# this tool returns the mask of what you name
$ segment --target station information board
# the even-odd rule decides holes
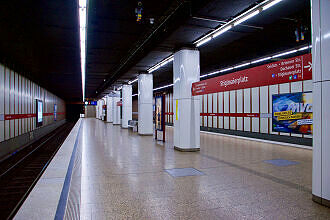
[[[304,55],[298,56],[267,64],[232,73],[209,79],[198,82],[192,84],[192,95],[194,96],[214,93],[233,90],[241,89],[271,85],[312,79],[312,54],[306,54]]]

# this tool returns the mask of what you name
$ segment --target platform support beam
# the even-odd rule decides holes
[[[173,72],[173,80],[174,120],[174,149],[181,151],[200,151],[200,98],[197,96],[192,96],[191,87],[192,89],[192,83],[200,81],[200,57],[198,49],[184,48],[174,53]]]
[[[330,0],[312,0],[312,35],[313,47],[312,51],[313,57],[313,187],[312,185],[313,200],[326,206],[330,206],[330,144],[330,137],[329,133],[330,129],[330,103],[329,99],[330,89],[330,16],[329,12],[330,10]]]
[[[138,133],[141,135],[153,135],[153,75],[151,74],[140,74],[138,78]]]
[[[113,108],[113,97],[109,96],[107,96],[107,117],[106,121],[112,123],[113,121],[113,114],[112,116],[113,112],[112,110]]]
[[[120,106],[117,105],[117,104],[120,100],[120,92],[118,91],[114,91],[113,94],[114,95],[113,100],[113,124],[115,125],[119,125],[121,124],[120,119]]]
[[[132,120],[132,85],[123,85],[122,90],[122,128],[128,128],[128,121],[131,120]]]

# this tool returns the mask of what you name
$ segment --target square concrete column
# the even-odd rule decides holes
[[[123,85],[122,90],[122,128],[128,128],[128,121],[131,120],[132,120],[132,85]]]
[[[113,94],[113,114],[112,112],[113,118],[113,124],[115,125],[119,125],[121,124],[120,119],[120,106],[117,106],[117,102],[121,101],[120,100],[120,92],[118,91],[114,91]]]
[[[317,202],[330,207],[330,137],[329,133],[330,129],[330,64],[330,12],[330,0],[312,0],[312,33],[313,47],[312,51],[313,57],[313,184],[312,186],[313,200]]]
[[[153,135],[153,75],[151,74],[140,74],[138,78],[138,133],[141,135]]]
[[[174,54],[173,73],[173,84],[174,126],[174,149],[181,151],[200,151],[200,98],[197,96],[193,97],[191,91],[192,83],[200,81],[200,60],[199,51],[196,49],[182,49]]]
[[[113,111],[112,112],[113,105],[112,107],[113,103],[113,97],[110,95],[108,95],[107,98],[107,116],[106,121],[111,123],[112,121],[113,123],[113,117],[112,115]]]

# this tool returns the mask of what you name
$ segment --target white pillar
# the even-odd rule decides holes
[[[113,124],[116,125],[120,125],[120,108],[121,107],[117,106],[117,102],[121,101],[120,100],[120,92],[118,91],[114,91],[113,94],[114,94],[113,101]]]
[[[141,135],[153,135],[153,75],[151,74],[140,74],[138,78],[138,133]]]
[[[101,119],[101,110],[100,112],[101,104],[101,100],[98,100],[97,103],[97,119]]]
[[[330,207],[330,137],[329,133],[330,129],[330,101],[329,97],[330,91],[330,15],[330,0],[312,0],[312,28],[313,48],[312,52],[313,56],[313,187],[312,185],[313,200]]]
[[[195,49],[182,49],[174,54],[173,73],[173,81],[174,119],[174,149],[181,151],[200,151],[200,99],[198,96],[192,97],[191,91],[192,83],[200,81],[200,64],[199,51]]]
[[[100,114],[100,119],[103,120],[104,113],[103,112],[103,108],[104,102],[103,98],[101,99],[100,100],[100,105],[99,112],[100,110],[99,116]]]
[[[97,101],[96,110],[96,117],[98,120],[99,117],[99,113],[98,115],[99,111],[98,113],[99,105],[99,101]]]
[[[128,128],[128,121],[131,120],[132,120],[132,85],[123,85],[122,90],[122,128]]]
[[[107,117],[106,121],[111,123],[112,121],[113,123],[113,118],[112,114],[113,112],[112,110],[113,106],[112,108],[113,102],[113,97],[110,95],[108,95],[107,98]]]

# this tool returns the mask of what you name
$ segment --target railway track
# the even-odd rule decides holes
[[[44,137],[5,160],[0,163],[0,219],[12,219],[31,191],[64,141],[70,132],[74,125],[74,123],[66,123]]]

